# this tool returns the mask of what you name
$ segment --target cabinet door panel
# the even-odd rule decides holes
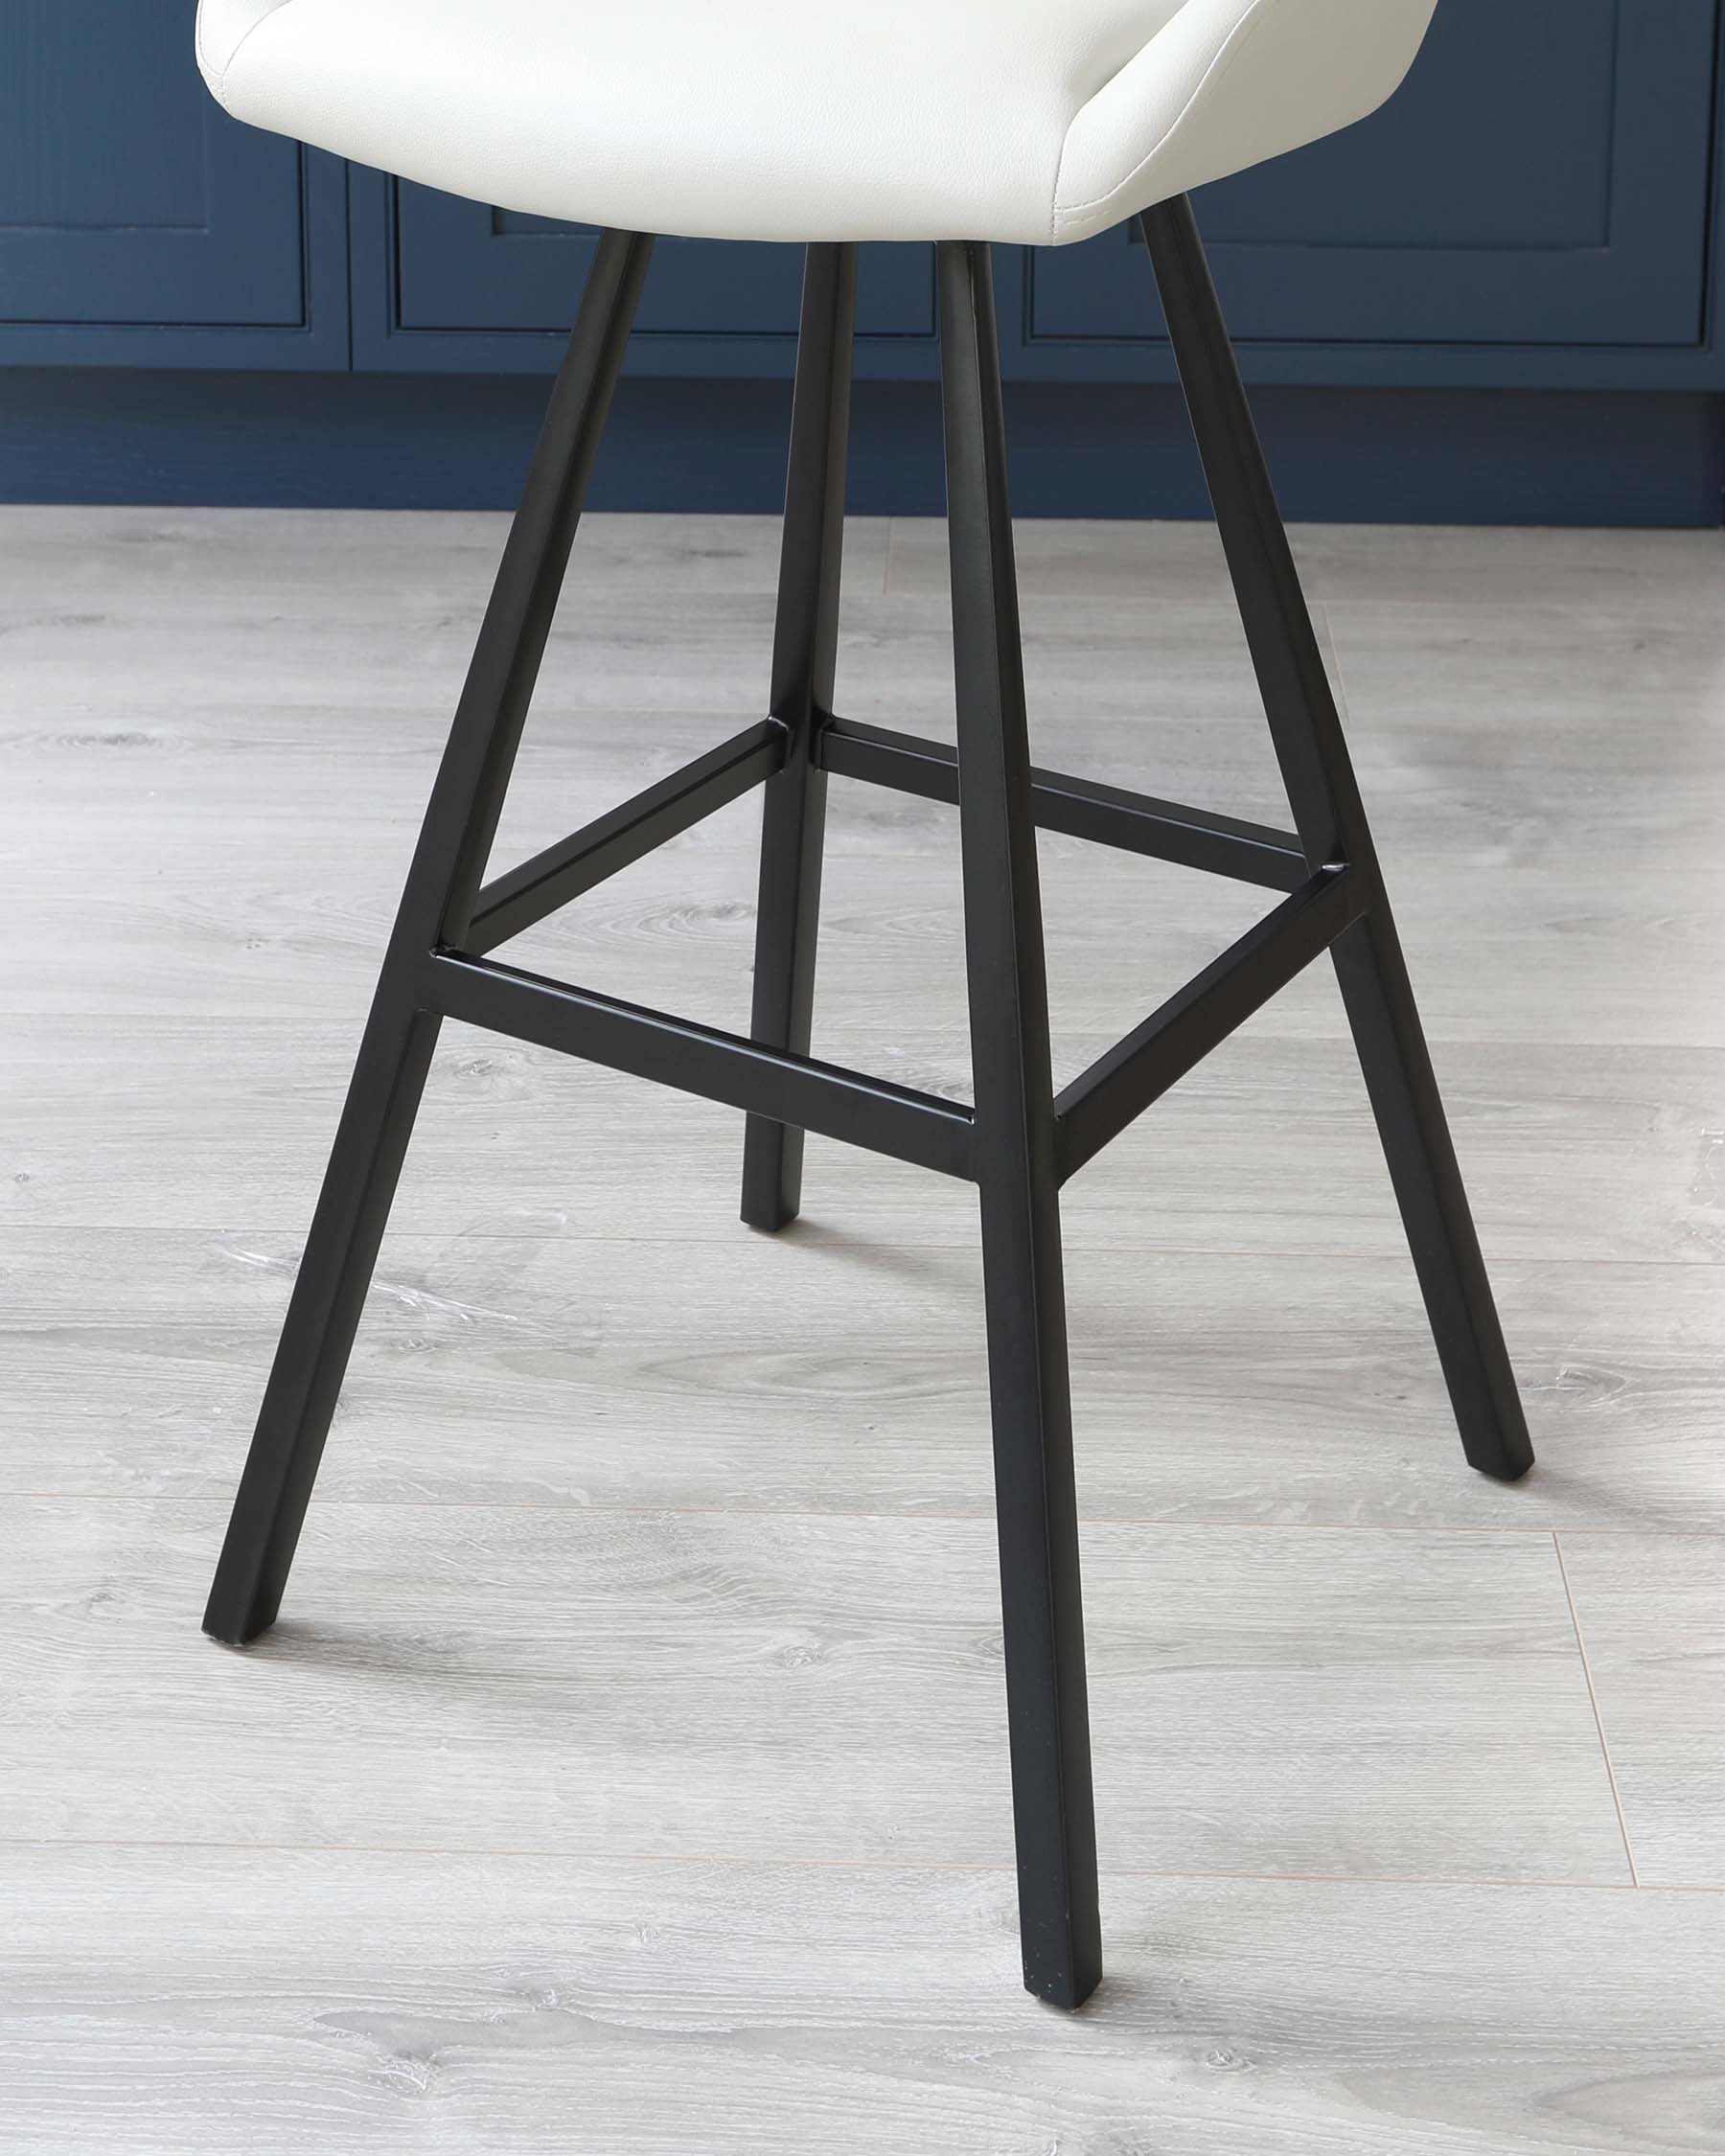
[[[407,183],[394,183],[387,193],[396,265],[393,337],[482,334],[549,335],[566,332],[596,243],[593,230],[496,210]],[[657,242],[637,325],[643,339],[792,338],[798,319],[802,249],[788,245],[720,243],[668,238]],[[935,328],[931,250],[911,247],[865,247],[858,291],[860,333],[870,338],[927,338]]]
[[[1441,0],[1429,38],[1402,93],[1362,126],[1200,193],[1198,210],[1235,335],[1247,339],[1411,343],[1695,345],[1702,336],[1716,0]],[[1080,246],[1034,255],[1030,320],[1035,339],[1152,339],[1162,327],[1141,254],[1124,227]]]
[[[191,8],[176,0],[12,0],[0,13],[0,315],[9,323],[50,325],[298,325],[306,315],[300,150],[293,143],[240,126],[220,112],[204,89],[193,57]]]

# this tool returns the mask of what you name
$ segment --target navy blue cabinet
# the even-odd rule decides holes
[[[1261,379],[1338,383],[1700,387],[1725,384],[1712,332],[1717,228],[1714,116],[1720,0],[1444,0],[1409,82],[1391,106],[1346,133],[1202,193],[1199,213],[1248,373]],[[356,172],[353,193],[356,365],[394,371],[537,371],[553,366],[591,242],[586,235]],[[1165,379],[1169,370],[1151,282],[1128,227],[1079,247],[1000,251],[1008,372],[1023,379]],[[788,369],[797,285],[794,251],[668,241],[659,250],[631,371],[665,375],[780,374]],[[933,371],[932,309],[926,249],[864,249],[862,375],[924,378]]]
[[[343,368],[348,361],[345,311],[345,176],[338,163],[234,124],[208,98],[193,62],[189,0],[9,0],[0,11],[0,356],[15,361]]]
[[[1702,340],[1716,8],[1714,0],[1442,0],[1425,47],[1398,99],[1358,127],[1204,192],[1199,207],[1217,279],[1236,338],[1441,344],[1694,346]],[[1031,265],[1029,322],[1032,340],[1149,339],[1161,334],[1160,314],[1124,229],[1074,248],[1037,254]]]
[[[1306,513],[1716,521],[1725,465],[1725,0],[1440,0],[1432,34],[1402,94],[1359,127],[1200,194],[1198,217],[1292,503]],[[591,232],[440,195],[229,122],[206,94],[193,59],[194,0],[0,0],[0,497],[508,502],[538,415],[536,382],[556,365],[594,245]],[[1004,365],[1024,424],[1015,486],[1043,513],[1139,513],[1145,500],[1201,502],[1173,472],[1185,443],[1171,385],[1173,371],[1141,249],[1125,227],[1074,248],[997,250]],[[619,417],[632,434],[614,499],[635,506],[769,506],[794,341],[801,251],[666,240],[656,248]],[[860,294],[858,486],[876,504],[938,506],[934,299],[929,248],[865,247]],[[1469,399],[1477,387],[1539,395]]]
[[[400,322],[403,329],[430,331],[491,329],[564,333],[594,247],[595,230],[494,210],[404,183],[395,189]],[[658,242],[636,325],[640,335],[794,335],[798,318],[801,266],[799,249],[778,245],[723,245],[672,239]],[[859,329],[866,336],[930,335],[933,328],[932,263],[929,249],[871,249],[859,295]]]
[[[358,365],[434,371],[474,367],[511,371],[554,366],[592,255],[595,231],[490,208],[411,184],[369,174],[356,176],[356,257],[382,270],[364,284],[368,301],[356,315],[356,358]],[[700,353],[719,345],[745,346],[744,360],[770,361],[777,345],[787,365],[799,313],[801,250],[786,245],[737,245],[667,239],[657,243],[637,323],[634,369],[656,369],[671,346],[670,371],[701,370]],[[878,246],[866,250],[860,279],[858,327],[866,343],[932,339],[935,325],[932,249]]]
[[[1296,382],[1725,387],[1714,333],[1719,190],[1714,108],[1721,0],[1442,0],[1428,42],[1402,95],[1360,127],[1202,194],[1199,212],[1249,373]],[[591,234],[397,183],[227,121],[204,92],[192,59],[190,0],[12,0],[0,12],[0,360],[434,373],[530,373],[552,368],[591,252]],[[1167,375],[1151,282],[1125,228],[1072,249],[1000,251],[1008,371],[1023,379],[1136,379]],[[799,273],[796,249],[671,241],[657,250],[631,370],[644,375],[783,376],[790,368]],[[861,374],[925,378],[934,366],[930,251],[901,246],[863,251]]]

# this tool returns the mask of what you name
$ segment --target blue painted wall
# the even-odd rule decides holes
[[[1442,0],[1432,35],[1402,96],[1361,127],[1203,194],[1198,208],[1289,507],[1299,515],[1718,522],[1724,484],[1719,0]],[[591,235],[433,194],[235,126],[205,97],[191,59],[188,0],[12,0],[0,16],[0,495],[19,499],[505,501],[591,250]],[[1073,249],[999,251],[1020,506],[1039,514],[1198,514],[1203,504],[1182,447],[1167,355],[1142,252],[1124,227]],[[604,491],[616,503],[762,506],[775,488],[799,269],[796,250],[671,241],[657,251]],[[856,489],[865,506],[938,506],[932,285],[928,249],[865,250]]]

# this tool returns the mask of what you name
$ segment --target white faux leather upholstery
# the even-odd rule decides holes
[[[197,57],[214,94],[236,117],[431,185],[505,208],[653,233],[780,241],[969,239],[1038,243],[1077,241],[1157,201],[1306,143],[1365,116],[1395,89],[1419,48],[1437,0],[200,0]]]

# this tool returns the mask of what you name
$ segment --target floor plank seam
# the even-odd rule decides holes
[[[1552,1541],[1569,1609],[1576,1640],[1616,1812],[1631,1884],[1639,1889],[1640,1882],[1615,1769],[1586,1650],[1584,1638],[1569,1579],[1558,1530],[1552,1529]]]
[[[1314,1242],[1298,1249],[1240,1245],[1137,1243],[1122,1239],[1090,1242],[1080,1233],[1068,1236],[1067,1250],[1075,1253],[1162,1259],[1196,1258],[1308,1269],[1315,1260],[1325,1259],[1365,1265],[1383,1262],[1401,1253]],[[671,1229],[661,1236],[628,1235],[605,1229],[565,1238],[543,1238],[499,1229],[463,1228],[457,1234],[446,1229],[402,1229],[402,1234],[419,1239],[479,1245],[562,1243],[569,1248],[605,1247],[649,1251],[683,1244],[688,1238]],[[1539,1256],[1498,1258],[1493,1272],[1536,1268],[1542,1272],[1703,1273],[1720,1266],[1717,1258]],[[126,1221],[36,1219],[10,1221],[9,1232],[73,1236],[127,1235],[158,1241],[164,1232],[190,1237],[220,1238],[227,1230],[199,1224],[158,1228]],[[976,1254],[971,1241],[925,1239],[908,1245],[865,1244],[836,1235],[822,1238],[817,1247],[855,1249],[874,1254],[905,1249],[928,1255]],[[251,1227],[244,1232],[252,1238],[303,1236],[305,1221],[297,1217],[293,1222]],[[251,1331],[248,1320],[233,1319],[201,1330]],[[722,1239],[717,1234],[700,1241],[717,1247]]]
[[[994,1526],[994,1513],[981,1507],[973,1512],[788,1507],[693,1506],[672,1503],[595,1504],[577,1498],[538,1500],[503,1498],[345,1497],[334,1491],[320,1494],[319,1511],[381,1509],[437,1514],[468,1510],[505,1513],[565,1513],[585,1518],[672,1518],[772,1521],[800,1525],[845,1522],[874,1524],[899,1530],[921,1524]],[[1276,1533],[1545,1540],[1554,1532],[1545,1521],[1524,1525],[1346,1521],[1227,1521],[1109,1513],[1092,1515],[1082,1525],[1087,1528],[1246,1535]],[[5,1490],[3,1495],[15,1502],[200,1506],[217,1507],[224,1517],[233,1502],[226,1492]],[[1662,1540],[1725,1542],[1725,1530],[1660,1529]],[[1589,1536],[1644,1537],[1647,1528],[1588,1528],[1565,1530]]]
[[[13,1837],[0,1834],[0,1848],[47,1851],[169,1852],[203,1851],[218,1853],[526,1862],[581,1866],[678,1867],[788,1872],[909,1872],[920,1876],[1013,1878],[1016,1869],[1010,1856],[995,1862],[916,1859],[898,1855],[848,1858],[797,1855],[754,1856],[726,1851],[574,1850],[562,1854],[532,1846],[401,1843],[283,1842]],[[1104,1863],[1099,1869],[1103,1878],[1353,1888],[1386,1891],[1432,1888],[1474,1892],[1579,1892],[1622,1895],[1662,1893],[1725,1896],[1725,1884],[1643,1883],[1619,1880],[1400,1872],[1358,1873],[1168,1869]]]

